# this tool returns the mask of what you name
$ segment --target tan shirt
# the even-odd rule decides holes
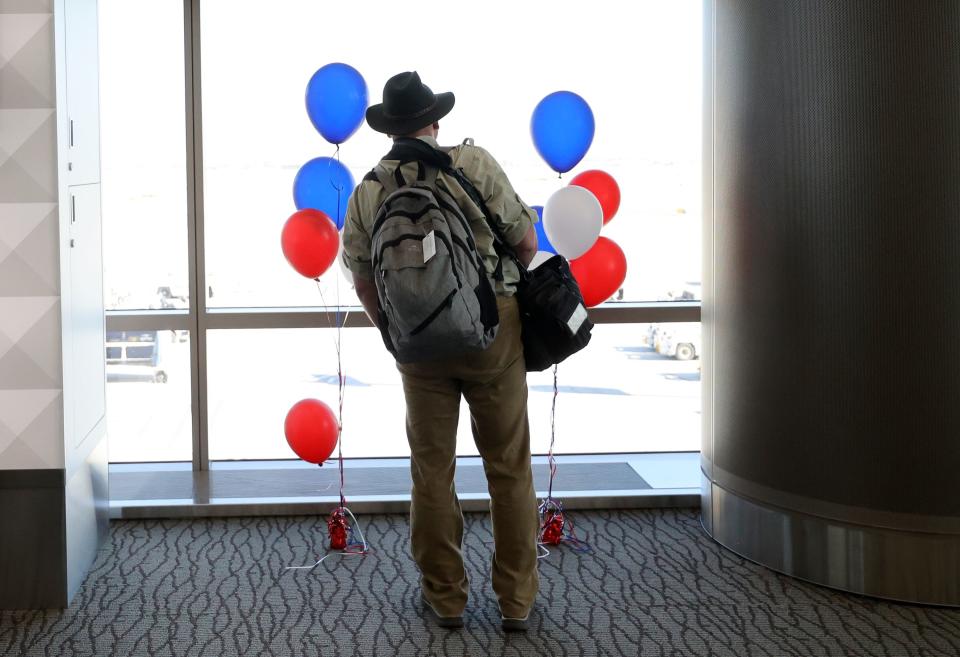
[[[448,151],[455,168],[460,168],[481,194],[493,219],[511,245],[518,244],[537,220],[537,214],[519,198],[501,167],[487,151],[470,143],[454,147]],[[343,232],[343,260],[355,276],[372,278],[371,257],[371,230],[378,211],[387,194],[378,181],[361,181],[349,199]],[[438,174],[470,223],[477,246],[489,274],[496,270],[498,259],[493,246],[493,235],[479,207],[473,203],[455,180],[442,173]],[[520,276],[515,263],[509,258],[503,262],[503,283],[496,282],[496,292],[502,296],[512,296]],[[400,170],[406,180],[416,180],[417,163],[408,163]],[[395,160],[383,160],[377,165],[391,176],[399,162]],[[437,141],[428,135],[418,138],[436,148]]]

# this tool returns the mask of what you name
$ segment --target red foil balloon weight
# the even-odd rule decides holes
[[[335,550],[346,550],[348,543],[348,530],[349,526],[347,521],[345,509],[343,507],[339,507],[332,512],[327,521],[330,540],[330,549]]]
[[[564,517],[562,512],[558,509],[549,509],[544,514],[541,530],[540,542],[544,544],[555,545],[559,545],[564,537]]]
[[[293,451],[302,459],[310,463],[321,464],[329,458],[337,444],[339,433],[338,421],[333,411],[324,402],[314,399],[305,399],[296,403],[287,414],[284,425],[284,430],[287,441]]]
[[[610,298],[622,285],[625,279],[627,268],[626,257],[618,245],[608,238],[601,236],[590,250],[580,257],[570,261],[571,270],[579,286],[587,307],[596,306]]]
[[[602,209],[604,225],[608,223],[615,215],[619,208],[621,197],[619,186],[611,175],[601,170],[588,170],[577,175],[571,180],[570,185],[575,185],[586,188],[599,200]]]
[[[337,257],[340,237],[335,224],[325,213],[314,209],[303,209],[290,216],[284,225],[281,236],[281,246],[285,257],[296,271],[307,278],[315,279],[327,271]]]

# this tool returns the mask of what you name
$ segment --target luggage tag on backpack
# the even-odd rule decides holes
[[[436,241],[435,230],[432,230],[422,239],[423,262],[426,263],[436,254]]]

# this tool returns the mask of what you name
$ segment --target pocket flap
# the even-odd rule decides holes
[[[380,262],[380,268],[384,270],[398,270],[408,268],[424,268],[428,265],[424,261],[423,240],[421,236],[411,237],[392,243],[387,243],[382,247]]]

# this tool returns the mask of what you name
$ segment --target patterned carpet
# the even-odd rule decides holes
[[[486,656],[672,655],[760,656],[955,656],[960,654],[960,611],[893,604],[833,592],[772,573],[726,552],[703,535],[695,510],[576,512],[577,527],[596,546],[594,555],[581,555],[561,548],[541,562],[542,583],[539,607],[528,634],[506,636],[499,630],[496,605],[487,581],[491,536],[486,516],[468,515],[467,556],[473,594],[462,631],[437,630],[418,605],[417,574],[408,554],[405,516],[360,517],[375,554],[366,557],[330,558],[314,571],[282,571],[284,566],[312,563],[323,535],[315,517],[186,521],[115,522],[111,537],[72,607],[66,611],[0,612],[0,656],[214,656],[305,655],[374,657],[400,655]]]

